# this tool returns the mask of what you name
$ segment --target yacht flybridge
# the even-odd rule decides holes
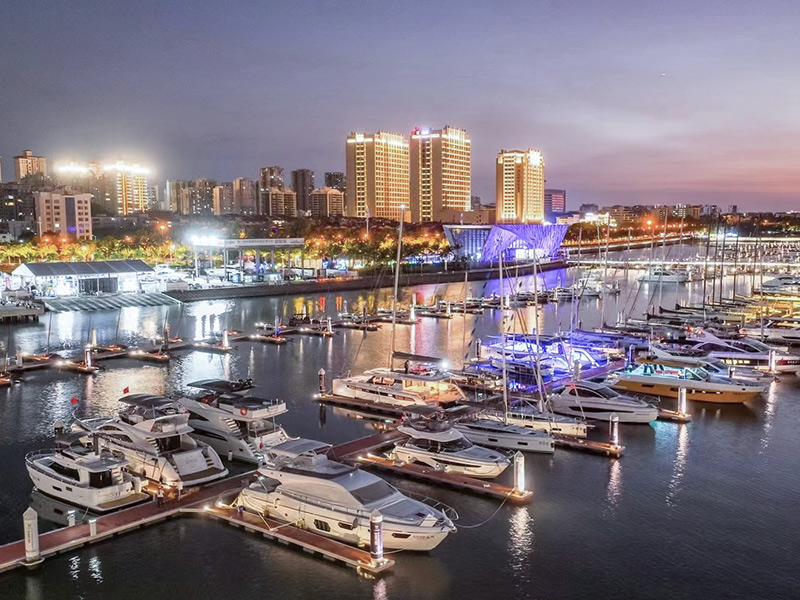
[[[620,393],[606,385],[587,381],[576,381],[554,392],[549,398],[553,411],[563,415],[608,421],[615,414],[621,423],[649,423],[655,421],[658,417],[658,410],[655,406],[637,398]]]
[[[450,381],[451,374],[431,366],[411,367],[402,370],[383,368],[369,370],[360,375],[338,378],[333,380],[332,387],[333,394],[340,397],[357,399],[363,402],[378,405],[388,405],[396,407],[403,407],[417,405],[446,405],[466,400],[466,396],[458,386]]]
[[[262,461],[265,449],[290,439],[280,424],[276,423],[275,418],[287,412],[286,403],[280,400],[250,396],[249,392],[255,388],[251,380],[232,381],[219,379],[209,379],[189,383],[188,387],[200,390],[200,395],[182,397],[178,401],[189,413],[188,425],[193,429],[191,436],[209,445],[221,455],[231,453],[232,457],[244,461],[258,463]]]
[[[402,422],[397,430],[409,437],[397,443],[389,456],[393,460],[409,463],[419,462],[447,472],[456,473],[478,478],[496,478],[509,466],[510,462],[506,455],[474,444],[449,422],[441,418],[416,418]]]
[[[35,486],[40,492],[73,505],[86,508],[95,513],[104,513],[144,501],[150,497],[142,491],[140,479],[122,470],[128,465],[128,461],[100,448],[96,442],[91,446],[81,444],[78,434],[68,439],[54,450],[31,452],[25,458],[28,473]]]
[[[719,403],[740,403],[754,399],[768,387],[764,384],[735,381],[727,377],[713,376],[701,367],[677,361],[646,359],[640,359],[637,363],[621,371],[613,373],[606,379],[614,389],[677,398],[680,386],[687,388],[687,399],[692,400]]]
[[[435,548],[451,533],[456,530],[452,520],[457,517],[452,509],[441,504],[435,505],[410,498],[382,479],[372,474],[329,459],[325,454],[331,446],[314,440],[294,439],[270,448],[266,453],[266,464],[259,469],[259,478],[239,494],[233,504],[246,510],[288,523],[299,523],[316,533],[359,546],[368,546],[370,542],[370,515],[376,510],[383,517],[383,543],[386,548],[425,551]]]
[[[121,398],[120,402],[127,406],[115,417],[103,417],[78,420],[72,425],[72,430],[96,436],[102,448],[123,455],[129,462],[129,470],[151,480],[172,486],[185,486],[201,484],[223,477],[228,473],[216,451],[210,446],[191,437],[192,429],[188,423],[190,413],[174,400],[148,394],[133,394]]]

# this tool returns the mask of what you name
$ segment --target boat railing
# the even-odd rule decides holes
[[[35,462],[38,459],[54,455],[52,452],[44,451],[34,451],[29,453],[24,457],[27,465],[37,471],[49,477],[57,480],[67,485],[84,488],[89,488],[88,482],[83,482],[60,475],[54,471],[46,469]]]

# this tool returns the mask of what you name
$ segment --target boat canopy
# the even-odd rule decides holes
[[[160,409],[169,406],[174,406],[175,402],[176,401],[160,396],[145,394],[130,394],[119,399],[120,402],[131,406],[154,410]]]
[[[206,380],[201,380],[189,383],[188,386],[220,394],[231,394],[253,389],[255,386],[250,379],[234,381],[219,379],[208,379]]]

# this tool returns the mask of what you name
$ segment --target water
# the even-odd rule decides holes
[[[403,480],[394,480],[400,487],[434,497],[458,509],[463,526],[490,520],[482,527],[461,529],[430,554],[398,553],[392,574],[378,581],[219,523],[190,518],[174,520],[50,560],[33,573],[19,571],[0,576],[0,598],[244,597],[422,599],[465,597],[558,598],[635,597],[682,598],[792,598],[800,594],[796,557],[800,554],[799,472],[796,467],[797,428],[800,423],[800,378],[785,375],[762,399],[742,407],[689,403],[694,420],[686,426],[659,422],[649,426],[621,426],[621,438],[628,452],[619,460],[561,450],[553,456],[526,456],[527,478],[536,495],[527,507],[501,506],[497,501]],[[299,338],[282,347],[241,343],[231,356],[182,353],[167,367],[124,360],[93,378],[44,372],[27,375],[25,384],[0,392],[0,544],[22,537],[21,513],[29,503],[31,486],[22,461],[26,451],[48,447],[54,420],[113,413],[125,386],[133,392],[176,393],[189,381],[212,377],[253,377],[263,394],[285,398],[291,411],[281,419],[289,433],[338,443],[371,433],[370,426],[329,407],[323,411],[311,398],[317,387],[317,370],[339,374],[385,364],[389,343],[389,328],[371,334],[344,330],[331,339]],[[168,313],[175,334],[199,338],[224,328],[253,329],[252,323],[322,306],[332,315],[346,299],[351,310],[389,305],[388,290],[297,298],[276,298],[192,303]],[[100,342],[134,343],[157,335],[167,315],[166,307],[103,313],[67,313],[14,329],[9,339],[11,350],[40,351],[49,343],[50,349],[81,348],[94,326]],[[461,363],[464,334],[488,335],[499,331],[500,315],[496,311],[447,321],[424,319],[418,326],[397,328],[397,348],[447,357],[455,364]],[[634,286],[635,273],[609,273],[624,284],[619,304],[636,304],[634,315],[647,305],[653,288]],[[539,324],[545,332],[570,323],[568,303],[543,308]],[[663,305],[701,293],[701,283],[664,287]],[[415,287],[419,296],[463,297],[463,284]],[[583,301],[579,317],[587,328],[600,320],[600,300]],[[574,272],[546,272],[546,284],[569,283]],[[498,291],[498,282],[470,283],[470,293]],[[618,306],[609,298],[605,318],[613,320]],[[533,324],[533,308],[523,310],[528,328]],[[531,276],[520,281],[523,290],[532,288]],[[605,425],[592,435],[604,439]],[[730,279],[722,290],[729,295]]]

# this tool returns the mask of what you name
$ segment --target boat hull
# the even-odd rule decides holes
[[[130,481],[105,487],[100,489],[67,484],[63,481],[50,477],[45,473],[29,466],[28,473],[37,490],[46,495],[69,504],[85,508],[95,513],[100,514],[116,510],[142,502],[150,497],[146,494],[135,490],[132,482]]]
[[[554,442],[552,437],[546,436],[505,434],[498,432],[489,432],[471,429],[467,426],[456,425],[456,428],[471,442],[478,445],[509,450],[517,450],[525,452],[550,453],[554,453]]]
[[[749,389],[743,386],[740,390],[728,389],[724,390],[704,389],[696,387],[694,382],[684,381],[682,387],[687,387],[687,400],[715,403],[743,403],[754,399],[761,394],[761,388]],[[641,381],[620,378],[615,381],[612,387],[616,389],[631,392],[655,395],[672,398],[678,398],[679,385],[677,381],[663,383],[648,381]]]
[[[501,462],[477,461],[455,457],[446,457],[439,454],[424,452],[415,448],[411,449],[398,444],[394,449],[391,458],[406,463],[413,463],[418,462],[448,473],[455,473],[482,479],[493,479],[500,475],[510,465],[507,460]]]

